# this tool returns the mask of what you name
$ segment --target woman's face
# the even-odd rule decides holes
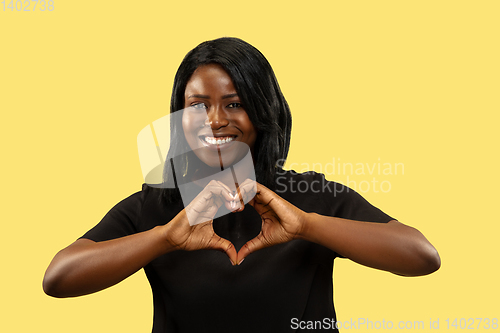
[[[190,147],[194,151],[198,158],[211,167],[221,167],[221,161],[224,160],[224,166],[232,165],[246,155],[249,148],[252,153],[257,136],[257,132],[249,118],[242,104],[230,77],[220,65],[214,64],[207,64],[196,69],[187,84],[184,97],[185,103],[182,124],[186,139]]]

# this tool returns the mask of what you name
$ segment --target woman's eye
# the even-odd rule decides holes
[[[192,104],[191,107],[195,109],[205,109],[207,108],[205,104],[203,103],[194,103],[196,104]]]
[[[226,107],[231,108],[240,108],[242,107],[241,103],[234,102],[232,103],[231,103]]]

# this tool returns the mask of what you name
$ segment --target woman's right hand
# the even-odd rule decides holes
[[[230,211],[235,211],[240,207],[238,196],[234,197],[231,190],[221,182],[212,180],[187,207],[183,210],[172,220],[164,226],[165,237],[170,245],[176,249],[190,251],[204,249],[213,249],[220,250],[226,253],[234,266],[237,261],[237,253],[233,244],[229,241],[216,234],[213,228],[213,219],[219,208],[224,204]]]
[[[79,239],[56,255],[47,269],[43,283],[44,292],[55,297],[73,297],[92,293],[109,287],[119,282],[143,267],[156,258],[171,251],[178,250],[218,249],[225,252],[229,257],[232,263],[236,263],[237,255],[235,248],[229,241],[218,236],[213,229],[212,220],[219,208],[224,204],[231,210],[236,210],[230,206],[234,199],[230,190],[224,185],[215,181],[208,184],[196,198],[170,222],[146,231],[123,237],[101,242],[97,242],[87,239]]]

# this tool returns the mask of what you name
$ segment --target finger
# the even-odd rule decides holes
[[[236,194],[233,194],[233,193],[230,188],[223,183],[219,181],[218,182],[222,188],[223,187],[224,188],[228,191],[224,193],[223,192],[223,196],[226,201],[225,203],[225,207],[229,210],[233,212],[243,211],[245,203],[243,202],[239,187],[240,187],[238,183],[235,183],[236,187]]]
[[[232,210],[229,204],[230,201],[234,200],[230,188],[218,181],[212,180],[193,201],[193,205],[197,206],[197,211],[203,211],[206,209],[203,207],[208,207],[213,202],[217,206],[212,216],[213,217],[219,208],[223,205],[228,209]]]
[[[192,203],[199,206],[209,205],[213,203],[220,207],[226,199],[231,197],[228,192],[223,188],[218,185],[208,185],[193,199]]]
[[[253,207],[261,214],[271,210],[275,211],[277,215],[280,215],[284,207],[290,205],[289,203],[284,200],[278,195],[273,191],[269,189],[263,185],[257,183],[257,192],[254,198],[255,198]]]
[[[216,181],[218,185],[213,185],[216,190],[213,190],[215,194],[219,193],[219,195],[224,201],[223,203],[228,210],[234,212],[238,211],[241,207],[241,206],[238,199],[233,196],[231,189],[226,185],[220,181]],[[218,187],[222,188],[222,192],[218,192]]]
[[[211,220],[215,215],[218,210],[223,203],[223,200],[209,191],[205,191],[196,197],[186,208],[187,215],[189,222],[191,226],[204,222]]]
[[[241,207],[242,208],[244,207],[244,203],[240,188],[239,184],[236,182],[235,184],[236,188],[236,192],[235,199],[238,199]]]
[[[254,238],[250,240],[241,248],[237,254],[237,261],[236,261],[238,265],[250,254],[264,248],[269,246],[264,240],[262,233],[262,232],[259,235]]]
[[[252,197],[252,199],[248,202],[256,209],[260,206],[269,204],[269,203],[273,201],[272,196],[273,192],[263,185],[255,181],[254,188],[249,190],[249,195],[253,196]],[[250,192],[254,190],[254,193]]]
[[[233,266],[237,263],[237,253],[235,248],[233,244],[229,241],[215,234],[210,244],[209,248],[219,250],[225,252],[229,258]]]
[[[254,197],[257,191],[257,182],[251,179],[247,179],[239,186],[239,190],[240,200],[244,202],[242,203],[247,203],[251,201]]]
[[[225,202],[225,206],[229,211],[234,212],[238,212],[243,210],[244,208],[244,207],[238,199],[234,199],[234,200],[227,201]]]
[[[243,200],[242,195],[240,190],[240,186],[236,181],[235,183],[236,188],[236,192],[233,196],[233,198],[234,198],[232,202],[230,202],[231,210],[234,212],[239,212],[244,210],[245,203]]]
[[[226,189],[225,189],[214,181],[213,181],[202,190],[191,202],[186,208],[187,216],[190,225],[193,226],[213,219],[218,210],[224,203],[229,196]],[[226,197],[220,194],[222,192],[226,192]]]
[[[218,196],[222,198],[226,201],[234,200],[232,194],[231,189],[221,182],[220,181],[212,180],[207,186],[204,190],[205,191],[206,190],[213,194]]]
[[[219,186],[223,187],[226,191],[226,193],[228,193],[232,198],[232,191],[227,185],[220,181],[216,181]]]

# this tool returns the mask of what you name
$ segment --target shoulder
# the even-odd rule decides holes
[[[136,192],[117,203],[102,219],[99,223],[82,236],[81,238],[86,238],[95,241],[103,241],[122,237],[143,231],[149,230],[157,225],[164,224],[174,216],[179,209],[171,205],[166,205],[162,194],[164,189],[143,184],[141,191]]]
[[[156,191],[160,190],[143,183],[141,191],[136,192],[125,198],[119,202],[114,206],[112,210],[124,210],[122,209],[128,210],[131,208],[137,209],[138,208],[140,209],[145,201],[153,196]]]
[[[116,205],[111,208],[98,224],[84,234],[81,238],[86,238],[98,242],[117,238],[133,234],[138,232],[138,226],[139,216],[143,206],[144,199],[147,194],[147,190],[143,186],[143,190],[136,192],[117,203]]]
[[[108,212],[107,217],[110,217],[122,220],[126,218],[128,220],[133,221],[133,224],[137,224],[144,209],[146,207],[156,206],[161,204],[162,194],[162,189],[153,187],[143,183],[141,190],[132,194],[119,202]]]

